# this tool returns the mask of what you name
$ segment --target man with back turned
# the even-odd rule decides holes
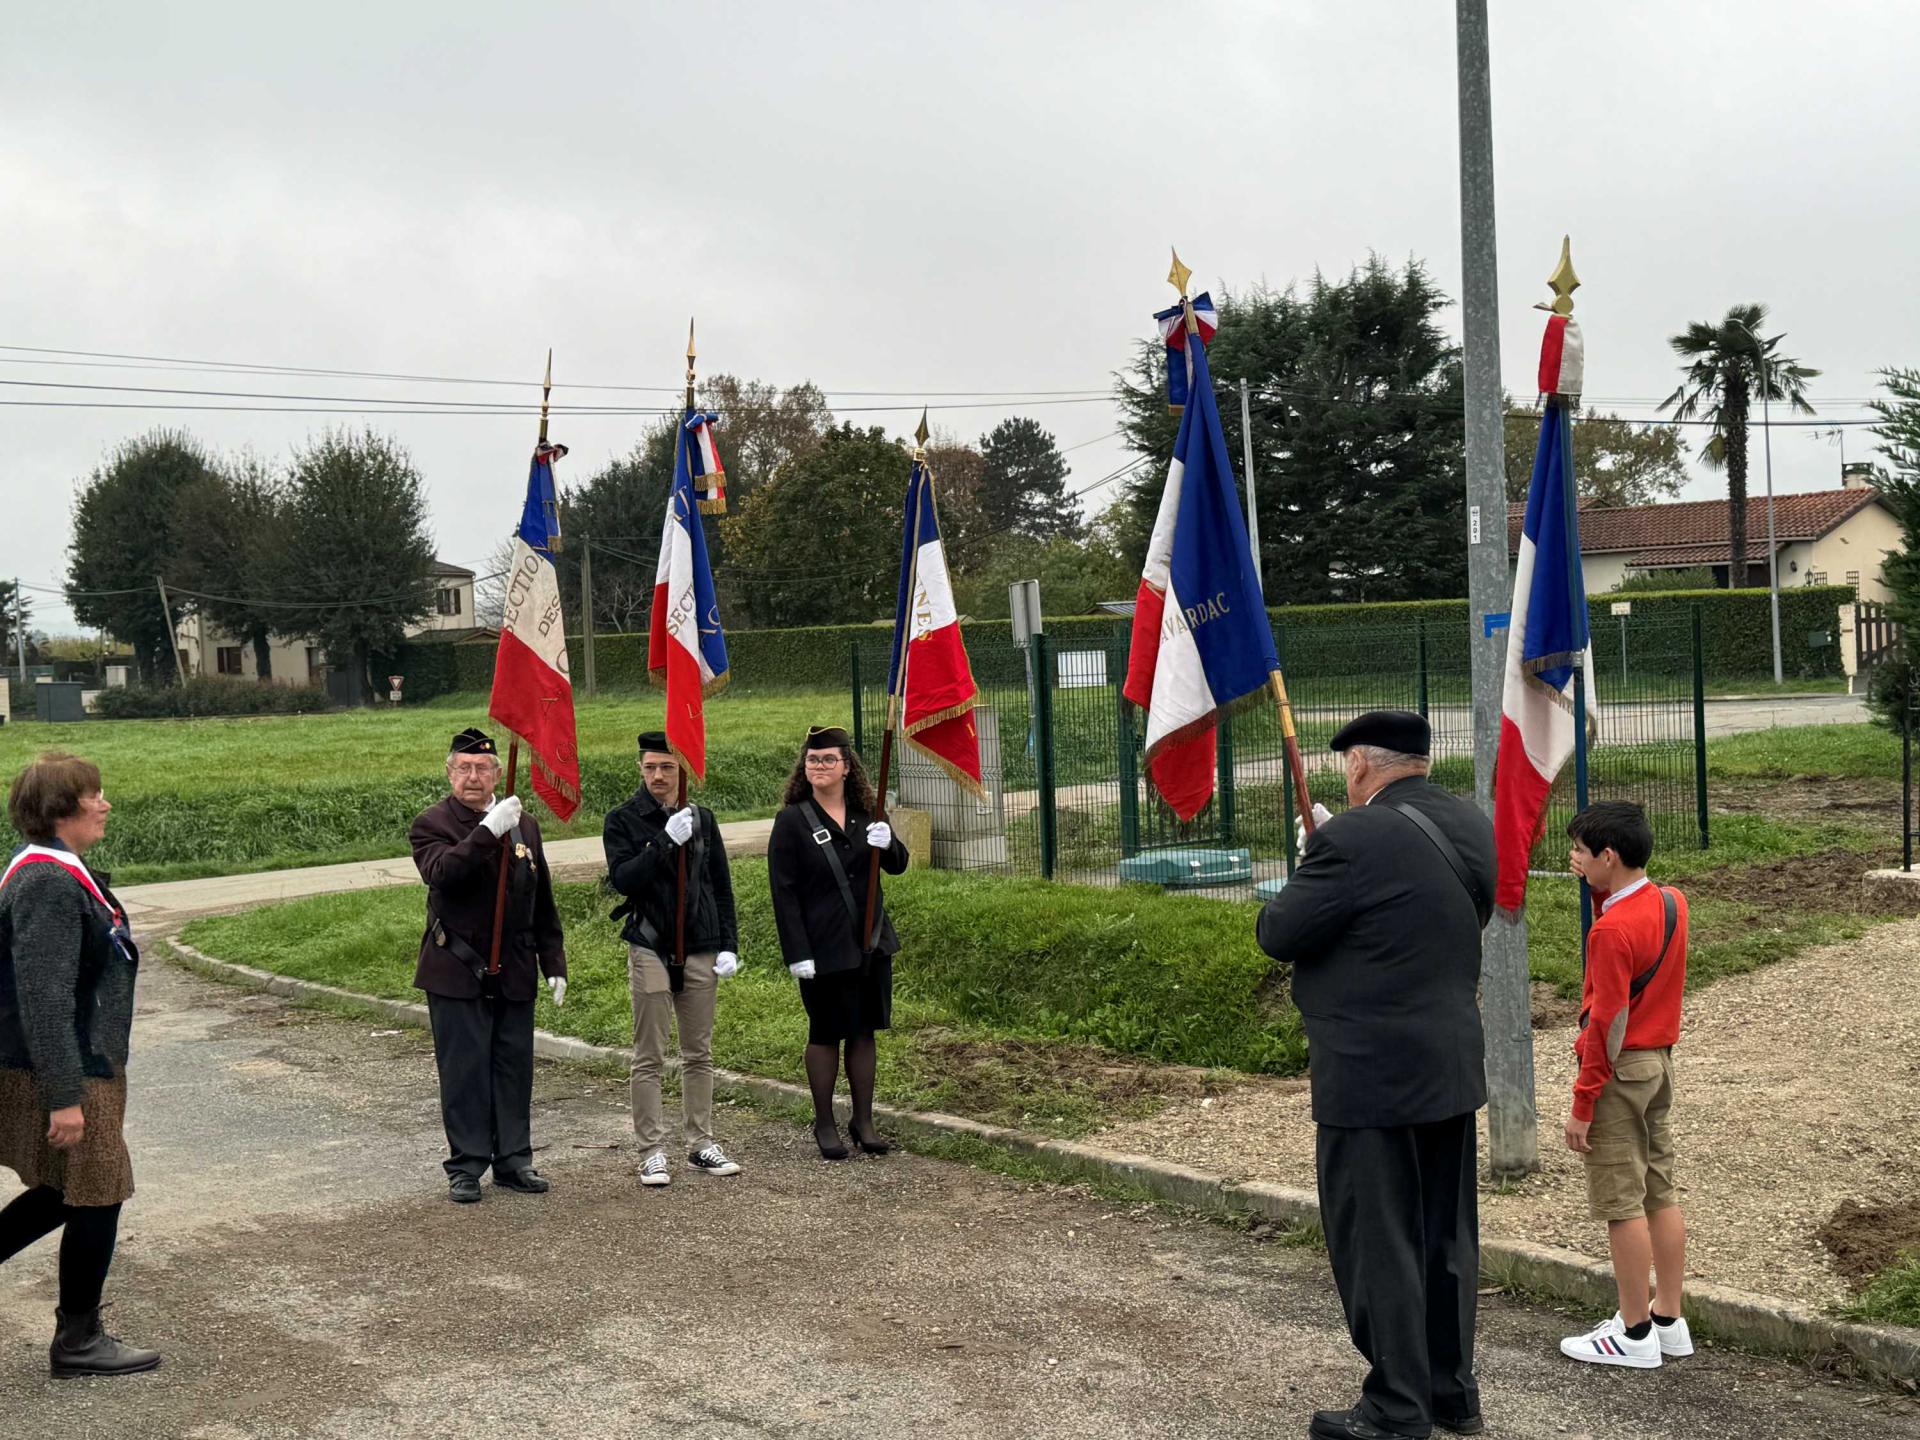
[[[1292,877],[1258,917],[1258,941],[1267,955],[1292,965],[1292,991],[1307,1033],[1322,1223],[1352,1341],[1371,1366],[1355,1408],[1316,1413],[1308,1435],[1327,1440],[1427,1437],[1435,1426],[1466,1435],[1483,1430],[1472,1360],[1478,1274],[1476,1111],[1485,1101],[1483,1037],[1477,1002],[1481,930],[1490,916],[1496,865],[1492,824],[1476,806],[1429,783],[1430,727],[1417,713],[1381,710],[1360,716],[1329,742],[1344,759],[1349,808],[1316,828]]]

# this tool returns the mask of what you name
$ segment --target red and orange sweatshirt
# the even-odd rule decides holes
[[[1677,904],[1677,926],[1657,974],[1638,996],[1629,999],[1632,980],[1652,966],[1660,954],[1664,931],[1664,909],[1659,886],[1644,880],[1613,895],[1594,890],[1596,917],[1588,936],[1582,1007],[1585,1023],[1574,1045],[1580,1066],[1574,1088],[1572,1116],[1575,1121],[1592,1121],[1596,1101],[1613,1073],[1614,1060],[1624,1049],[1656,1049],[1674,1045],[1679,1036],[1688,939],[1688,908],[1684,894],[1669,886]]]

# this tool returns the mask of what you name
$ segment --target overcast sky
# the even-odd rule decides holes
[[[702,371],[823,385],[843,406],[913,405],[942,391],[1102,391],[1163,304],[1170,242],[1206,284],[1287,283],[1381,254],[1424,259],[1447,294],[1460,293],[1454,10],[1445,0],[1297,0],[1293,3],[601,4],[64,4],[12,8],[0,65],[0,345],[536,382],[547,346],[555,348],[556,403],[653,405],[654,396],[571,390],[568,382],[671,387],[680,382],[687,316],[698,314]],[[1812,390],[1823,416],[1860,419],[1877,366],[1920,363],[1920,302],[1907,258],[1920,250],[1918,6],[1907,0],[1822,4],[1492,0],[1491,22],[1504,380],[1530,395],[1547,273],[1572,233],[1591,396],[1624,413],[1648,414],[1676,381],[1668,335],[1743,300],[1768,302],[1787,351],[1824,371]],[[114,444],[161,422],[274,457],[338,417],[6,406],[0,574],[53,583],[63,577],[72,489]],[[516,518],[534,424],[523,416],[376,415],[424,471],[441,556],[475,566]],[[0,349],[0,379],[416,400],[538,399],[529,389],[58,366]],[[1125,463],[1111,401],[935,410],[935,423],[967,437],[1026,412],[1052,429],[1083,486]],[[644,417],[556,418],[573,482],[639,437]],[[1837,484],[1839,448],[1800,429],[1773,443],[1778,489]],[[258,405],[274,402],[26,388],[7,383],[5,400]],[[36,596],[37,624],[58,633],[72,624],[58,597]],[[844,411],[907,432],[918,413]],[[1710,497],[1724,482],[1702,470],[1687,493]],[[1847,431],[1847,458],[1866,458],[1869,436]]]

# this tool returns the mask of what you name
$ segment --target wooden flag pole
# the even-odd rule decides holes
[[[684,967],[687,959],[686,933],[687,855],[684,843],[676,848],[675,940],[675,965]],[[676,484],[683,457],[682,453],[686,438],[686,421],[693,408],[695,395],[695,357],[694,321],[690,317],[684,407],[677,429],[674,475]],[[678,809],[686,808],[689,796],[688,768],[684,756],[675,755],[679,772]],[[697,506],[690,506],[688,524],[701,524]]]
[[[874,819],[884,821],[886,817],[886,801],[896,729],[905,692],[912,632],[913,608],[917,602],[917,564],[920,510],[926,492],[924,476],[921,485],[915,491],[915,510],[909,532],[912,538],[908,553],[907,613],[900,648],[898,674],[889,692],[887,721],[883,737]],[[871,854],[862,939],[862,951],[870,949],[873,943],[879,890],[880,854],[876,848]],[[916,433],[916,445],[913,455],[913,466],[924,467],[926,458],[926,444],[929,434],[925,409]]]
[[[500,837],[500,861],[496,887],[495,907],[489,954],[488,976],[497,976],[500,972],[500,960],[513,840],[511,828]],[[544,445],[548,434],[548,411],[551,388],[552,354],[551,348],[547,356],[538,437]],[[519,740],[517,736],[510,742],[504,798],[514,796],[516,789]]]
[[[1308,792],[1303,760],[1296,732],[1290,704],[1282,673],[1277,669],[1269,673],[1270,687],[1274,696],[1282,733],[1286,764],[1291,773],[1297,806],[1305,832],[1310,835],[1315,829],[1311,798]],[[1201,343],[1199,324],[1187,289],[1192,271],[1181,263],[1175,250],[1168,279],[1178,290],[1183,308],[1189,345]]]

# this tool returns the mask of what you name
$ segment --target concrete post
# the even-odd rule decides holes
[[[1493,772],[1499,732],[1507,636],[1503,627],[1490,630],[1483,617],[1507,611],[1510,603],[1498,319],[1498,286],[1486,0],[1456,0],[1464,319],[1466,482],[1468,518],[1471,677],[1476,799],[1491,814]],[[1482,998],[1489,1098],[1490,1167],[1495,1176],[1514,1176],[1538,1168],[1538,1153],[1526,926],[1495,916],[1483,936]]]

